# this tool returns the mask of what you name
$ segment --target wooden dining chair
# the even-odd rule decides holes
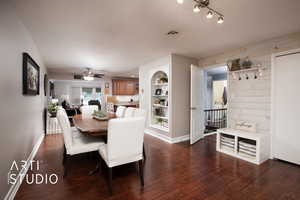
[[[63,162],[64,168],[64,178],[67,174],[68,168],[70,168],[70,165],[69,161],[71,157],[71,156],[79,154],[97,151],[101,145],[104,145],[104,141],[100,138],[96,137],[90,137],[82,135],[74,138],[74,133],[73,135],[72,131],[68,117],[64,111],[62,110],[58,110],[57,112],[57,116],[58,120],[63,132],[64,146]]]
[[[123,118],[126,110],[126,107],[124,106],[118,106],[115,114],[117,118]]]
[[[135,118],[121,118],[111,119],[108,124],[108,129],[107,144],[101,145],[99,149],[99,153],[105,162],[109,169],[108,185],[110,194],[113,192],[112,185],[112,169],[117,166],[126,164],[128,163],[137,162],[139,169],[140,181],[142,186],[144,186],[143,169],[143,151],[144,131],[145,117],[137,117]]]

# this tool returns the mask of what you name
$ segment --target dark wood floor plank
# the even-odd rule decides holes
[[[101,173],[89,177],[88,173],[96,164],[95,160],[86,156],[80,156],[76,157],[71,161],[72,167],[68,177],[64,179],[62,178],[63,172],[62,160],[63,150],[63,141],[61,135],[52,135],[46,137],[41,146],[37,154],[35,159],[41,162],[40,169],[38,172],[34,170],[28,174],[40,173],[44,174],[59,173],[59,182],[55,185],[29,185],[24,182],[21,186],[17,194],[15,199],[19,200],[58,199],[90,199],[133,200],[137,199],[150,200],[198,200],[252,200],[256,199],[261,200],[267,199],[274,200],[296,200],[300,199],[300,167],[295,165],[279,161],[274,161],[270,160],[259,166],[216,152],[215,147],[215,136],[209,136],[192,146],[185,142],[178,144],[168,144],[150,136],[145,136],[145,146],[147,154],[147,160],[145,164],[144,175],[145,184],[144,188],[141,187],[139,178],[136,171],[136,166],[134,163],[114,168],[113,176],[114,194],[109,196],[107,184],[107,169],[103,166]]]

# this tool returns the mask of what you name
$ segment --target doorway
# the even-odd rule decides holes
[[[223,128],[227,128],[227,107],[228,89],[227,85],[228,79],[228,71],[227,66],[217,66],[209,67],[204,69],[204,80],[205,84],[204,91],[204,121],[205,127],[204,134],[206,135],[210,134],[215,133],[217,129]]]

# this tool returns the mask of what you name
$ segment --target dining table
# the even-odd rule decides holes
[[[116,115],[114,114],[107,114],[107,117],[102,119],[98,119],[94,117],[88,118],[83,118],[82,115],[75,115],[73,119],[74,126],[84,135],[96,137],[105,136],[107,136],[108,122],[111,119],[116,118]]]

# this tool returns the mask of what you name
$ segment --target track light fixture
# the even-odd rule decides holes
[[[214,15],[216,15],[218,16],[218,20],[217,22],[218,24],[222,24],[224,21],[224,15],[210,7],[209,6],[210,0],[193,0],[196,4],[193,9],[193,12],[196,13],[200,12],[200,9],[203,8],[207,8],[208,10],[208,12],[206,16],[208,19],[213,18]],[[182,4],[183,4],[184,0],[177,0],[177,3]]]
[[[213,17],[213,12],[210,10],[209,10],[206,16],[208,19],[209,19]]]
[[[224,17],[222,16],[221,15],[218,19],[217,23],[220,24],[222,24],[224,21]]]
[[[196,13],[200,12],[200,8],[199,5],[195,5],[193,9],[193,12]]]

